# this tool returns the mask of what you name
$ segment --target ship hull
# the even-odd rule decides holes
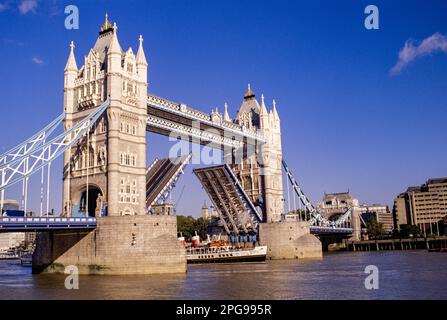
[[[191,253],[186,255],[188,264],[220,263],[250,262],[262,262],[266,260],[267,248],[265,247],[260,247],[250,250],[227,251],[213,252],[209,252]]]
[[[214,263],[225,263],[246,262],[262,262],[266,260],[266,256],[249,256],[247,257],[238,257],[218,258],[214,258],[192,259],[188,259],[187,262],[189,264],[193,264]]]

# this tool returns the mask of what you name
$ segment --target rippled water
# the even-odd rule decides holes
[[[387,251],[381,252],[339,253],[326,254],[323,260],[270,261],[265,263],[190,265],[186,275],[140,276],[80,276],[79,290],[65,290],[63,275],[31,275],[31,268],[24,268],[16,261],[0,261],[0,299],[447,299],[447,253],[429,253],[425,251]],[[364,270],[365,266],[373,264],[379,268],[379,290],[366,290],[364,286],[365,277]]]

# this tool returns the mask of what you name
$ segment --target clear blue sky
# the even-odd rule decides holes
[[[408,186],[420,184],[430,177],[447,176],[447,55],[441,50],[417,57],[398,74],[390,76],[390,70],[398,61],[398,54],[408,39],[413,39],[416,47],[425,39],[436,33],[447,35],[447,1],[211,1],[37,1],[0,0],[0,116],[2,127],[0,135],[0,152],[23,140],[59,114],[63,108],[63,71],[69,51],[69,41],[74,40],[78,66],[83,65],[83,57],[94,43],[105,12],[118,24],[118,35],[123,50],[131,46],[136,53],[139,33],[143,35],[146,54],[149,65],[149,91],[207,112],[228,102],[231,116],[235,116],[248,82],[258,96],[263,92],[269,105],[275,97],[282,122],[282,140],[284,157],[313,202],[322,198],[324,192],[336,192],[348,190],[363,203],[392,203],[394,197]],[[174,194],[175,202],[184,185],[188,186],[179,204],[179,212],[197,215],[206,196],[193,175],[190,166]],[[148,159],[166,156],[169,145],[167,138],[149,134],[148,139]],[[64,27],[64,7],[68,4],[77,4],[80,14],[80,29],[68,31]],[[364,29],[364,8],[369,4],[376,4],[380,11],[380,30]],[[56,170],[52,177],[52,207],[60,208],[61,170]],[[33,199],[34,209],[38,208],[39,186],[36,180]],[[7,197],[18,197],[18,187],[7,192]]]

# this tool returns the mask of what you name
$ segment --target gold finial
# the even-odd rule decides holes
[[[248,84],[248,88],[246,94],[245,92],[244,98],[247,99],[255,96],[254,92],[252,91],[251,86],[252,85]]]
[[[106,12],[105,16],[105,20],[104,23],[101,27],[100,29],[100,33],[103,33],[110,30],[111,28],[112,30],[112,25],[110,21],[108,19],[108,15]]]

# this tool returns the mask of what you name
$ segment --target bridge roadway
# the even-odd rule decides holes
[[[0,232],[40,232],[62,230],[91,230],[96,228],[96,218],[92,217],[72,217],[45,216],[41,217],[0,217]],[[352,233],[352,228],[336,228],[332,227],[310,226],[310,230],[312,234],[327,235],[347,235]]]

